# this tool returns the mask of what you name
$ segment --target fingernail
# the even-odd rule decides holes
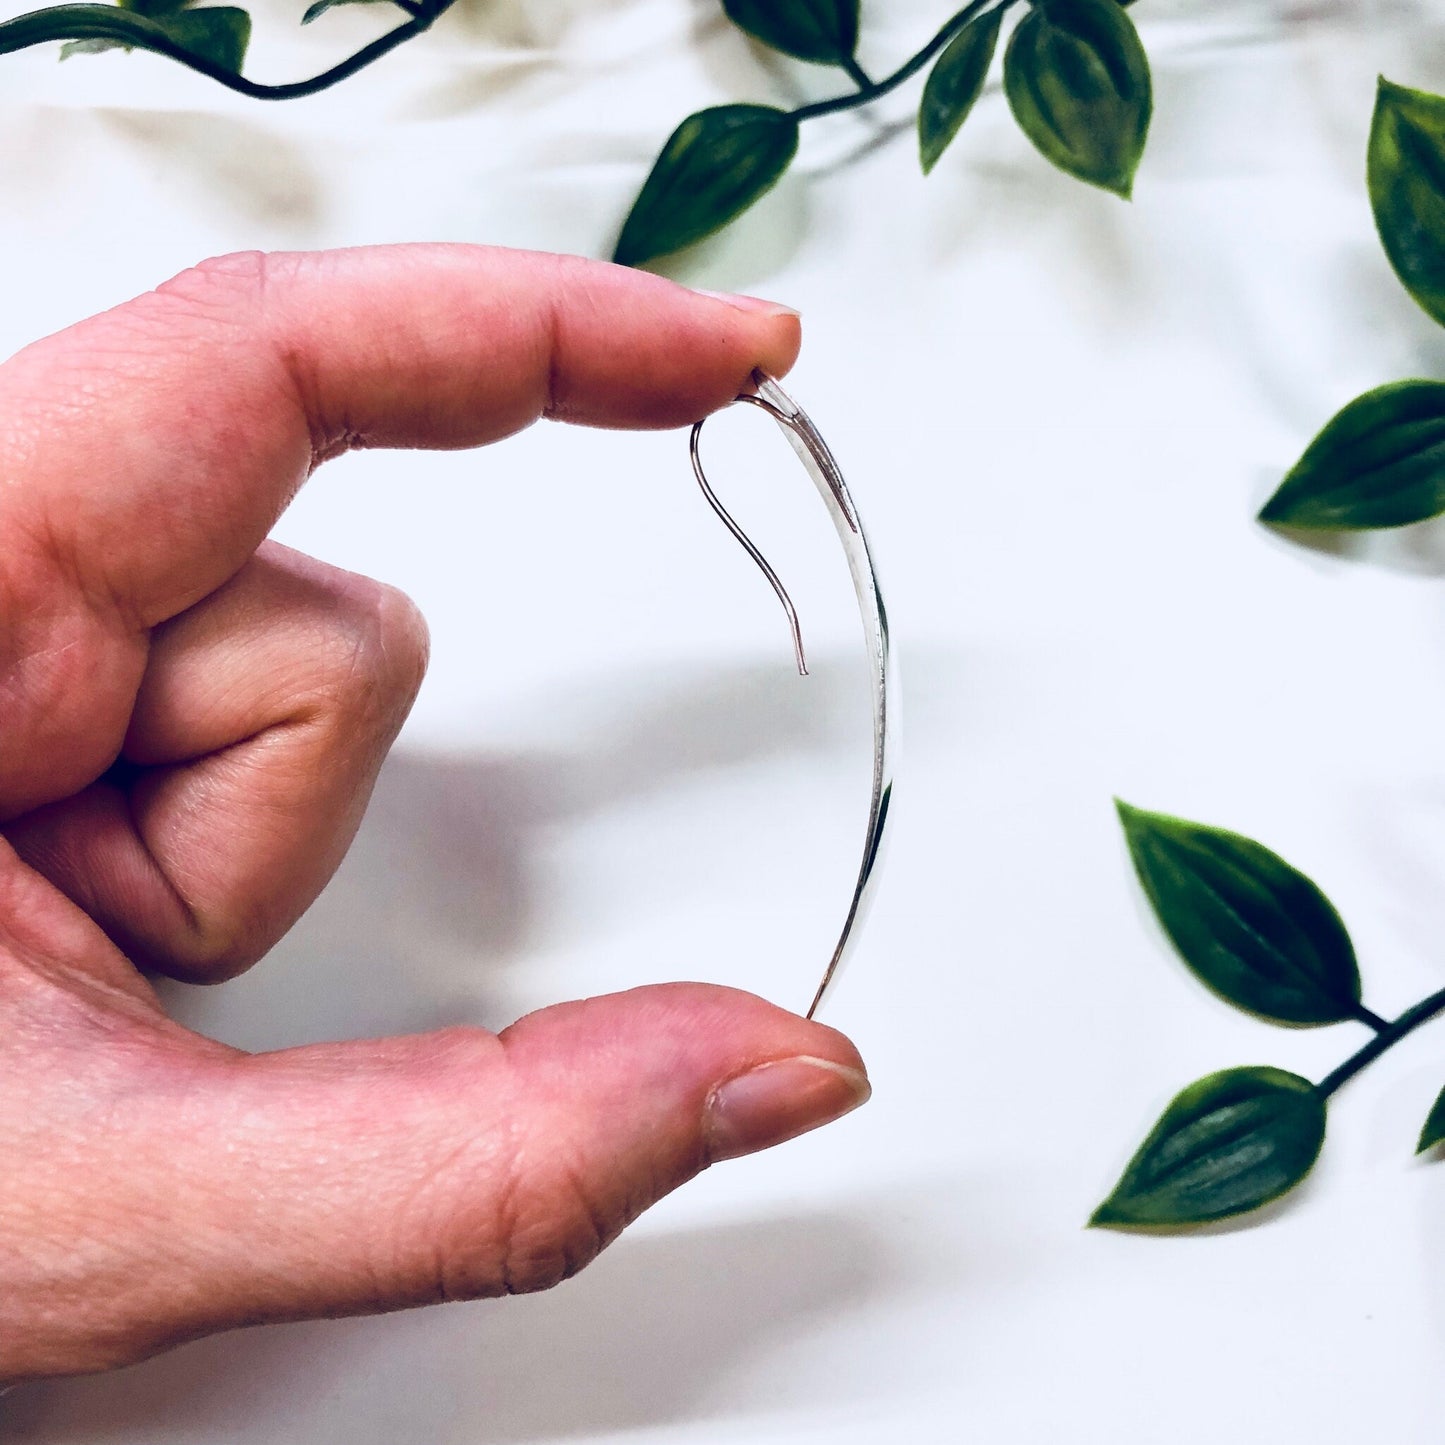
[[[694,288],[697,294],[720,301],[742,311],[771,316],[784,316],[799,317],[800,313],[796,309],[774,301],[751,296]]]
[[[833,1121],[866,1102],[872,1090],[863,1073],[823,1059],[799,1056],[761,1065],[720,1085],[709,1098],[705,1120],[710,1157],[714,1162],[759,1151]]]

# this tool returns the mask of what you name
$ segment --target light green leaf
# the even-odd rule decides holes
[[[723,7],[730,20],[746,32],[774,49],[803,60],[836,65],[851,60],[856,50],[859,20],[859,0],[723,0]]]
[[[930,74],[923,93],[918,118],[921,163],[925,174],[929,173],[958,132],[982,91],[996,46],[1003,15],[1002,10],[994,10],[978,17],[963,28],[940,55]]]
[[[1445,384],[1425,379],[1384,385],[1351,401],[1324,426],[1259,514],[1260,521],[1308,529],[1356,530],[1397,527],[1445,512]]]
[[[1116,803],[1136,871],[1159,921],[1194,974],[1230,1003],[1275,1022],[1299,1025],[1325,1024],[1361,1017],[1360,980],[1352,944],[1338,913],[1315,884],[1271,851],[1241,835]]]
[[[1445,97],[1396,85],[1380,77],[1368,148],[1367,183],[1376,224],[1387,256],[1409,293],[1435,320],[1445,323]]]
[[[723,227],[773,186],[793,159],[798,145],[798,123],[785,111],[757,105],[737,104],[708,108],[685,119],[665,144],[625,222],[612,259],[633,267],[688,246]]]
[[[1049,0],[1036,6],[1015,28],[1004,57],[1004,86],[1012,111],[1026,135],[1046,158],[1067,173],[1128,199],[1146,140],[1152,108],[1151,80],[1147,58],[1131,20],[1116,0]]]
[[[1200,1224],[1245,1213],[1274,1200],[1296,1186],[1310,1172],[1322,1148],[1326,1125],[1326,1102],[1308,1079],[1267,1066],[1228,1069],[1202,1078],[1176,1096],[1126,1168],[1114,1190],[1091,1216],[1091,1226],[1136,1227]]]

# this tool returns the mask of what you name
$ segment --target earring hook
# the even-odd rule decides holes
[[[693,426],[690,436],[690,457],[695,476],[707,502],[763,573],[777,596],[785,612],[790,628],[799,676],[807,676],[808,672],[799,621],[794,604],[777,574],[761,552],[741,528],[720,501],[708,481],[700,458],[699,441],[702,425],[701,420]]]
[[[774,418],[815,484],[843,543],[863,621],[872,681],[874,755],[871,798],[861,866],[842,932],[805,1017],[813,1018],[851,948],[871,897],[891,796],[897,732],[896,667],[891,666],[889,625],[868,541],[838,465],[810,418],[770,376],[755,370],[752,379],[757,392],[739,395],[734,401],[757,406]],[[800,675],[808,675],[796,609],[775,571],[719,501],[705,474],[698,444],[705,419],[694,424],[690,437],[690,454],[694,472],[706,500],[767,578],[787,614]]]

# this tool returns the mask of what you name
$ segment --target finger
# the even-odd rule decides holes
[[[785,372],[799,348],[798,321],[791,311],[703,296],[656,277],[601,263],[472,246],[404,246],[337,252],[226,257],[185,273],[157,291],[26,349],[0,370],[0,589],[0,696],[6,701],[6,747],[0,750],[0,821],[80,790],[114,758],[145,659],[146,629],[196,603],[241,568],[317,461],[349,446],[465,447],[498,438],[543,415],[607,426],[669,426],[699,418],[747,386],[753,367]]]
[[[198,605],[156,629],[122,753],[130,774],[118,783],[115,771],[73,797],[32,812],[5,830],[15,851],[97,921],[135,964],[192,981],[215,981],[238,973],[266,952],[298,918],[331,876],[355,833],[383,758],[409,710],[425,670],[425,623],[401,593],[268,542],[227,584]]]
[[[843,1036],[734,990],[675,984],[565,1005],[528,1016],[497,1037],[468,1030],[375,1042],[311,1047],[229,1063],[209,1055],[181,1094],[170,1079],[111,1108],[103,1148],[124,1150],[125,1166],[99,1179],[114,1253],[86,1293],[108,1312],[89,1321],[90,1369],[140,1357],[190,1336],[246,1323],[382,1310],[549,1287],[582,1267],[642,1210],[713,1161],[763,1148],[837,1117],[868,1097],[861,1059]],[[74,1350],[56,1319],[27,1345],[29,1370]],[[84,1200],[68,1216],[85,1218]]]
[[[316,461],[350,446],[466,447],[498,439],[544,416],[611,427],[677,426],[697,419],[747,387],[752,369],[787,370],[798,350],[798,318],[783,308],[738,306],[626,268],[572,258],[460,245],[411,245],[323,253],[231,256],[202,265],[137,300],[30,347],[0,370],[0,414],[10,418],[0,449],[12,486],[0,495],[0,534],[34,536],[62,554],[87,595],[112,598],[142,628],[174,615],[225,581],[254,550]]]

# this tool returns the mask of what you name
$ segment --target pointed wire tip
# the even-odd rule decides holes
[[[710,507],[745,550],[768,581],[785,612],[795,653],[795,657],[800,677],[808,675],[803,641],[795,607],[785,587],[770,564],[720,501],[711,487],[701,460],[699,440],[703,422],[699,421],[693,426],[690,438],[690,454],[695,477]]]

